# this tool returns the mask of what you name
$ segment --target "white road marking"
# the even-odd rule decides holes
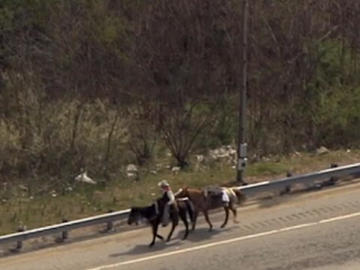
[[[236,242],[245,240],[274,234],[289,231],[295,230],[303,228],[310,227],[323,224],[351,218],[360,216],[360,212],[350,214],[336,217],[322,220],[315,222],[302,224],[270,231],[244,236],[239,237],[221,241],[211,243],[183,249],[169,252],[155,255],[141,258],[127,261],[121,262],[114,264],[106,265],[88,269],[86,270],[101,270],[128,265],[156,259],[174,255],[185,253],[208,248],[216,246],[223,245]]]

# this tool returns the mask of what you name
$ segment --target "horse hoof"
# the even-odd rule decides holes
[[[150,243],[149,248],[153,247],[154,245],[154,243]]]

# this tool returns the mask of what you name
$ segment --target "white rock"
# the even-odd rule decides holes
[[[126,170],[128,172],[133,172],[131,173],[138,172],[138,169],[136,165],[134,164],[128,164]]]
[[[196,158],[197,162],[201,163],[202,162],[203,162],[205,158],[204,159],[204,155],[196,155]]]
[[[326,147],[322,146],[316,150],[316,153],[320,155],[328,153],[329,151]]]
[[[88,176],[86,171],[82,173],[75,177],[75,181],[82,182],[90,184],[96,184],[96,181],[95,181]]]
[[[226,147],[222,146],[222,147],[212,150],[209,151],[209,153],[210,157],[216,160],[219,159],[230,158],[230,152]]]
[[[138,171],[138,167],[134,164],[128,164],[126,168],[126,174],[128,178],[133,179],[138,179],[139,172]]]
[[[176,166],[171,169],[171,170],[173,174],[175,174],[179,173],[179,172],[181,168],[177,166]]]
[[[136,173],[128,172],[127,175],[128,178],[136,178],[137,176],[137,174]]]

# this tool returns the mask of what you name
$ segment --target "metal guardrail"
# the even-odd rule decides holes
[[[336,177],[360,174],[360,163],[359,163],[338,167],[301,175],[288,177],[282,179],[271,181],[267,181],[245,186],[237,187],[241,190],[248,196],[264,192],[275,191],[280,191],[289,189],[292,185],[296,184],[311,185],[321,180],[328,179],[331,177]],[[127,217],[131,209],[127,209],[125,210],[114,212],[63,223],[16,233],[0,236],[0,245],[18,241],[18,250],[22,246],[21,241],[33,238],[50,235],[58,233],[63,233],[72,230],[93,225],[113,222]]]
[[[295,184],[300,185],[309,186],[313,184],[322,180],[327,180],[332,177],[336,177],[356,175],[360,174],[360,163],[356,163],[349,165],[327,169],[316,172],[299,175],[287,177],[279,180],[267,181],[249,185],[237,187],[245,193],[245,195],[250,196],[259,193],[273,191],[284,191],[288,189]]]
[[[84,227],[100,224],[104,224],[108,222],[112,222],[128,216],[130,209],[123,210],[95,216],[77,220],[49,226],[44,227],[16,233],[5,235],[0,237],[0,244],[5,244],[11,242],[27,240],[28,239],[40,237],[72,230]]]

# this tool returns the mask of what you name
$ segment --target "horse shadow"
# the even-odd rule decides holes
[[[174,247],[181,246],[182,242],[174,240],[169,242],[161,241],[156,242],[154,246],[150,248],[148,244],[145,244],[137,245],[130,249],[124,252],[111,254],[110,253],[109,257],[117,257],[129,255],[138,255],[142,254],[151,253],[163,250],[170,247]]]
[[[231,231],[232,229],[231,227],[223,228],[213,228],[210,232],[209,229],[206,227],[202,228],[196,228],[195,231],[190,231],[190,232],[186,240],[184,241],[195,242],[202,242],[210,239],[216,236],[217,235],[222,233]],[[179,237],[183,234],[182,233],[180,230],[178,233],[178,237]]]
[[[110,253],[109,257],[118,257],[130,255],[137,255],[156,252],[169,248],[173,247],[174,248],[179,248],[186,244],[186,242],[190,242],[197,243],[205,241],[223,232],[229,231],[233,230],[231,228],[227,228],[219,229],[215,228],[211,231],[207,228],[198,228],[194,231],[190,231],[190,232],[186,240],[182,240],[183,235],[185,230],[179,230],[174,238],[169,242],[161,241],[157,241],[153,247],[149,248],[148,244],[137,245],[130,249],[124,252],[111,254]]]

